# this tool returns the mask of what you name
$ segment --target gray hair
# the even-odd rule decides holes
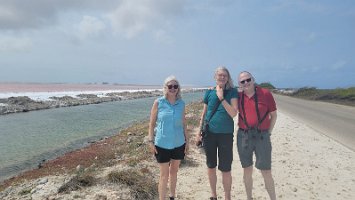
[[[176,82],[179,87],[178,86],[178,90],[176,94],[176,99],[181,99],[181,87],[179,82],[175,76],[171,75],[172,76],[167,77],[164,82],[163,89],[163,93],[166,99],[167,97],[168,91],[168,87],[167,87],[169,82],[174,81]]]
[[[226,85],[226,89],[229,89],[234,87],[232,78],[231,77],[229,71],[226,67],[222,66],[219,66],[215,71],[215,73],[214,77],[216,78],[218,71],[223,71],[227,73],[228,77],[228,79]]]
[[[246,71],[243,71],[239,73],[238,80],[239,80],[240,79],[240,75],[243,74],[249,74],[253,81],[254,82],[255,82],[255,78],[254,77],[250,72]],[[238,81],[238,82],[239,82],[240,81]]]

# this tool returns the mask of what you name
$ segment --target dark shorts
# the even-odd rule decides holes
[[[209,132],[203,140],[204,144],[204,148],[206,155],[206,163],[208,168],[215,168],[217,165],[217,151],[218,153],[218,169],[223,172],[227,172],[231,171],[231,167],[233,159],[233,133],[221,134],[223,133],[211,133]]]
[[[163,163],[170,162],[171,159],[178,160],[183,160],[185,156],[185,144],[181,146],[173,149],[166,149],[156,146],[155,146],[157,150],[158,153],[156,154],[155,155],[156,158],[158,163]]]
[[[259,132],[256,130],[246,132],[243,130],[239,129],[237,135],[237,148],[241,164],[243,168],[245,168],[253,165],[253,153],[255,152],[256,161],[255,163],[255,167],[260,170],[271,170],[271,154],[272,148],[270,139],[270,135],[268,131],[263,131]]]

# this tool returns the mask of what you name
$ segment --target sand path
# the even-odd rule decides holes
[[[273,150],[273,172],[275,183],[276,191],[278,199],[292,200],[327,199],[331,200],[338,199],[355,199],[355,152],[347,148],[286,115],[279,112],[278,120],[272,136]],[[209,188],[205,165],[205,158],[202,150],[192,146],[189,157],[193,162],[193,166],[189,167],[182,167],[179,172],[178,184],[177,189],[178,199],[191,200],[199,200],[208,199],[210,195]],[[246,199],[242,177],[242,167],[241,169],[238,155],[235,148],[232,172],[233,177],[232,194],[232,199]],[[254,182],[253,197],[258,200],[269,199],[265,189],[262,177],[259,171],[255,168],[254,173]],[[220,173],[218,173],[218,199],[224,199]]]
[[[272,135],[273,151],[273,173],[276,185],[275,186],[278,199],[291,200],[335,200],[339,199],[346,200],[355,200],[355,152],[290,117],[287,115],[279,112],[278,116],[278,120]],[[43,199],[82,199],[130,199],[128,190],[119,185],[106,183],[84,188],[67,194],[57,194],[58,188],[70,177],[63,175],[44,177],[17,186],[13,186],[10,190],[11,194],[0,197],[0,199],[32,199],[36,200]],[[177,187],[177,200],[208,200],[210,195],[205,163],[204,153],[195,146],[191,146],[187,161],[188,164],[183,165],[179,171]],[[232,200],[242,200],[246,199],[242,177],[242,169],[240,166],[239,159],[235,146],[232,174],[233,178],[232,195]],[[255,169],[254,178],[254,187],[253,194],[255,200],[265,200],[269,199],[265,189],[262,177],[259,171]],[[219,172],[218,181],[218,199],[224,199],[223,190]],[[158,167],[153,157],[147,164],[158,174]],[[100,175],[106,176],[107,172],[123,166],[114,166],[110,168],[99,172]],[[31,188],[31,195],[25,197],[20,195],[21,191],[27,190]]]

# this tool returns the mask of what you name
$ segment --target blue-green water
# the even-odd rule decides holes
[[[82,147],[88,145],[91,141],[95,141],[106,136],[110,136],[117,133],[121,129],[135,122],[149,118],[150,110],[154,100],[157,97],[131,100],[81,106],[61,108],[4,115],[0,116],[0,181],[15,175],[21,172],[35,167],[43,160],[53,159],[65,153]],[[186,103],[201,100],[202,92],[192,93],[184,94],[183,98]]]

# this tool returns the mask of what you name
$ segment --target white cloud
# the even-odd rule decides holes
[[[12,51],[16,52],[23,51],[28,51],[32,46],[32,42],[29,38],[25,38],[7,37],[1,37],[0,40],[0,52],[7,52]]]
[[[339,60],[331,66],[331,69],[334,70],[338,70],[346,66],[347,62],[348,61],[341,60]]]
[[[167,44],[170,44],[174,42],[172,41],[174,41],[172,37],[167,34],[166,31],[162,30],[157,30],[155,33],[155,37],[157,41]]]
[[[115,0],[107,0],[103,1],[97,0],[39,0],[32,1],[26,0],[1,0],[0,7],[0,30],[18,30],[35,29],[44,28],[47,26],[53,26],[57,25],[58,21],[62,14],[72,12],[85,11],[83,12],[94,11],[100,11],[107,12],[117,5],[119,1]]]
[[[271,7],[271,10],[277,11],[294,10],[299,9],[306,12],[313,13],[323,13],[328,11],[328,8],[323,4],[315,2],[312,2],[304,0],[278,0],[279,3],[277,3]]]
[[[310,32],[306,38],[306,41],[310,42],[314,41],[317,37],[317,34],[315,32],[311,32],[311,34]]]
[[[106,29],[106,25],[100,20],[95,17],[89,16],[83,16],[83,18],[79,25],[78,30],[79,28],[79,38],[83,40],[89,38],[90,38],[98,36]]]
[[[112,30],[117,34],[120,34],[128,38],[132,38],[141,33],[148,32],[154,33],[161,30],[165,31],[167,37],[167,30],[176,16],[182,16],[184,13],[189,2],[185,0],[109,0],[102,1],[96,0],[54,0],[50,1],[46,0],[27,1],[19,0],[1,0],[0,7],[0,30],[9,31],[25,31],[31,29],[44,29],[50,27],[61,26],[62,17],[66,15],[81,13],[83,16],[83,21],[79,24],[80,39],[91,37],[96,35],[105,30],[111,30],[96,16],[105,16],[110,22]]]
[[[154,21],[154,18],[157,18],[156,14],[149,6],[142,4],[135,4],[134,1],[126,1],[120,6],[112,13],[108,15],[109,19],[111,20],[111,24],[113,29],[116,33],[123,33],[126,37],[131,38],[138,34],[140,32],[144,30],[150,22],[150,21]]]
[[[184,1],[178,0],[171,0],[167,1],[163,0],[147,0],[143,1],[137,0],[131,0],[127,1],[124,1],[111,13],[107,15],[108,18],[111,22],[112,28],[115,33],[123,35],[128,38],[132,38],[141,33],[145,31],[158,30],[164,29],[164,28],[169,22],[172,17],[182,14],[184,5]]]

